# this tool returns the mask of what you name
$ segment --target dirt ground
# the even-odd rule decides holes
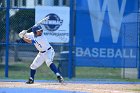
[[[85,84],[81,83],[83,84],[75,83],[68,83],[62,84],[51,82],[53,83],[49,82],[49,83],[44,82],[46,83],[41,82],[37,82],[33,84],[26,84],[23,82],[0,82],[0,88],[40,88],[53,89],[60,90],[75,91],[74,93],[76,93],[76,91],[79,92],[77,91],[81,92],[94,93],[140,93],[140,84]]]

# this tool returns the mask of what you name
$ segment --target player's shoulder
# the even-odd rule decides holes
[[[48,39],[47,38],[43,33],[42,36],[44,39]]]
[[[34,33],[33,32],[29,32],[28,34],[27,32],[27,35],[34,36]]]
[[[34,37],[34,33],[32,32],[28,32],[30,33],[26,33],[25,35],[30,38],[33,38]]]
[[[26,34],[33,35],[35,34],[32,32],[30,32]]]

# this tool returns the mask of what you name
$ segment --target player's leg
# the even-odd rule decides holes
[[[49,68],[50,66],[50,68],[54,73],[57,77],[58,81],[61,83],[65,82],[64,81],[63,77],[61,76],[57,68],[53,62],[46,62],[51,64],[49,65],[47,64]]]
[[[57,78],[61,84],[64,80],[62,76],[61,76],[56,66],[53,62],[53,60],[55,53],[53,49],[52,49],[48,51],[47,50],[46,57],[47,55],[46,62],[47,66],[50,67],[50,68],[54,73],[57,77]]]
[[[34,83],[34,78],[36,73],[36,69],[42,65],[45,60],[44,59],[42,56],[42,53],[38,53],[38,54],[31,65],[30,66],[30,77],[28,81],[25,83],[30,84]]]

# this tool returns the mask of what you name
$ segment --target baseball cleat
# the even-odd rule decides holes
[[[28,84],[33,84],[34,82],[35,81],[31,78],[29,78],[29,80],[25,83]]]
[[[59,83],[63,83],[64,81],[63,77],[61,76],[57,76],[57,78],[59,82]]]

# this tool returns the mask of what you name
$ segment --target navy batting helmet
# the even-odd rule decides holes
[[[43,30],[41,26],[40,25],[38,26],[34,26],[32,29],[33,34],[34,33],[38,31],[39,30]]]

